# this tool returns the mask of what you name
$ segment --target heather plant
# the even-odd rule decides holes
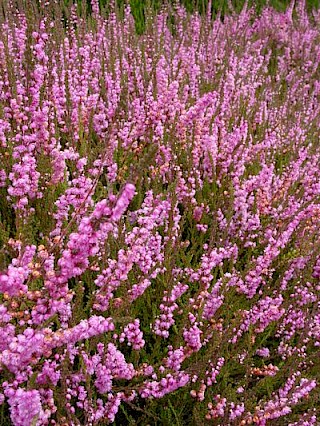
[[[129,5],[121,14],[114,4],[105,13],[94,0],[90,15],[76,5],[67,7],[57,2],[3,2],[0,26],[0,396],[1,424],[18,426],[65,425],[251,425],[319,425],[320,337],[320,130],[320,12],[307,13],[304,2],[291,3],[284,13],[265,7],[259,15],[245,5],[241,12],[214,18],[210,15],[190,14],[180,5],[168,6],[146,16],[144,33],[138,35]]]

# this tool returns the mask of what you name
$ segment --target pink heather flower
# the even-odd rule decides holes
[[[185,348],[182,346],[175,350],[172,349],[174,348],[170,345],[169,344],[168,349],[169,349],[168,354],[166,361],[166,366],[171,369],[177,371],[179,371],[182,363],[186,357],[185,352]]]
[[[0,404],[7,403],[12,424],[46,426],[65,416],[69,426],[75,426],[80,420],[89,426],[116,422],[121,402],[139,406],[142,398],[161,398],[173,391],[172,404],[186,391],[199,404],[215,389],[217,394],[203,414],[207,420],[220,424],[253,423],[262,426],[272,423],[306,426],[320,423],[311,403],[320,394],[313,357],[320,345],[319,283],[320,273],[319,240],[320,195],[319,104],[319,54],[320,12],[306,13],[304,1],[292,2],[284,13],[265,7],[259,16],[245,4],[242,12],[212,19],[210,0],[206,17],[188,13],[179,5],[149,17],[154,30],[138,37],[129,4],[125,7],[123,19],[119,19],[112,0],[107,16],[100,9],[99,0],[92,0],[91,24],[72,4],[63,25],[52,18],[51,2],[39,1],[40,13],[30,19],[24,8],[9,1],[10,9],[1,19],[0,56],[0,241],[0,363],[1,383]],[[232,376],[238,401],[227,401],[223,375],[231,361],[251,365],[250,389],[242,385],[248,377]],[[288,364],[293,370],[290,377],[265,401],[255,389],[263,375],[283,378]],[[256,357],[271,358],[270,350],[260,344],[267,336],[275,345],[273,362],[254,369]],[[295,414],[295,406],[303,402],[307,412]],[[136,193],[138,209],[128,211]],[[56,396],[65,413],[57,413]],[[167,25],[174,12],[174,31]],[[118,195],[114,190],[123,185]]]
[[[256,352],[257,355],[262,357],[267,358],[270,356],[270,352],[268,348],[260,348],[262,349],[258,349]]]
[[[199,327],[195,324],[189,329],[186,329],[183,333],[183,337],[187,345],[196,352],[200,350],[202,346],[201,338],[201,334],[203,333]]]
[[[219,358],[217,362],[216,367],[213,367],[212,363],[210,361],[210,366],[212,366],[211,370],[207,370],[206,373],[206,382],[208,386],[212,386],[213,384],[217,382],[217,380],[216,379],[219,374],[221,370],[221,369],[225,363],[225,358],[221,357],[222,358]]]
[[[176,390],[177,389],[186,385],[189,381],[189,375],[181,372],[174,376],[170,374],[168,374],[158,382],[157,381],[145,382],[145,383],[140,391],[140,396],[143,398],[147,398],[151,396],[155,398],[161,398],[165,395]]]
[[[135,319],[135,320],[124,327],[123,332],[120,336],[119,341],[123,342],[126,337],[128,341],[128,345],[133,347],[134,350],[138,350],[145,346],[145,341],[143,338],[143,334],[141,330],[140,329],[140,321],[139,319]]]
[[[126,184],[126,185],[122,193],[117,201],[115,206],[112,212],[112,220],[117,221],[118,221],[124,212],[127,208],[134,196],[135,192],[135,186],[132,184]]]
[[[44,420],[45,418],[41,403],[41,398],[39,392],[36,390],[31,390],[29,391],[19,388],[17,390],[9,389],[6,391],[10,408],[10,414],[12,422],[16,426],[31,426],[34,422]]]
[[[245,409],[244,403],[243,403],[236,405],[234,403],[230,403],[229,418],[232,422],[233,421],[244,413]]]

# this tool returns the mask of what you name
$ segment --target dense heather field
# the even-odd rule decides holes
[[[75,9],[64,10],[53,1],[36,8],[34,1],[19,8],[3,1],[0,37],[0,279],[0,424],[20,426],[61,425],[200,425],[250,425],[307,426],[320,424],[320,49],[320,11],[306,14],[303,1],[281,13],[266,7],[258,17],[251,8],[213,20],[210,15],[188,15],[183,7],[167,8],[155,15],[147,14],[144,34],[138,35],[128,6],[121,19],[113,9],[107,17],[93,0],[92,15],[84,16]]]

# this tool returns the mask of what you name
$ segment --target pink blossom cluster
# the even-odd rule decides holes
[[[212,16],[210,2],[206,14],[190,14],[177,4],[147,14],[145,33],[138,35],[129,5],[120,12],[112,1],[107,14],[99,8],[99,0],[91,0],[90,16],[83,3],[64,8],[57,2],[6,2],[0,17],[0,410],[7,424],[21,426],[133,424],[166,424],[169,412],[182,416],[179,423],[227,425],[267,424],[319,425],[320,395],[320,230],[320,11],[307,12],[304,1],[293,1],[284,13],[265,7],[259,15],[246,4],[240,13]]]

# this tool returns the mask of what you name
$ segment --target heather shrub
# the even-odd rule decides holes
[[[0,384],[1,424],[18,426],[63,425],[250,425],[319,425],[320,269],[320,172],[319,115],[320,13],[307,13],[303,2],[292,3],[284,13],[265,7],[259,16],[250,7],[223,17],[193,14],[176,5],[146,16],[144,33],[138,36],[129,6],[122,16],[114,6],[105,14],[94,0],[90,16],[79,7],[64,7],[56,2],[4,3],[0,24]]]

